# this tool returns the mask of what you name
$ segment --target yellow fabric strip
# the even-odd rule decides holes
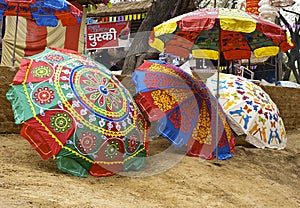
[[[85,53],[85,45],[84,41],[85,42],[84,38],[85,30],[85,25],[87,12],[87,8],[85,7],[84,6],[82,13],[82,17],[80,29],[80,33],[78,45],[78,52],[81,53]]]
[[[294,43],[292,41],[290,36],[288,32],[286,30],[286,33],[287,41],[290,46],[294,46]]]
[[[164,42],[157,38],[154,38],[154,41],[149,43],[150,46],[158,50],[159,51],[163,52],[164,50],[164,46],[165,46]]]
[[[156,37],[161,35],[163,34],[167,34],[172,33],[176,30],[177,26],[177,22],[169,21],[166,22],[155,27],[154,28],[154,33]]]
[[[2,40],[2,53],[1,66],[12,66],[12,59],[14,40],[15,36],[13,35],[15,34],[16,18],[15,16],[7,16],[6,19],[6,24],[5,35]],[[22,17],[19,16],[18,25],[17,37],[16,42],[15,53],[15,57],[16,61],[15,62],[15,66],[19,66],[22,58],[24,57],[24,50],[26,46],[26,30],[27,32],[26,25],[26,19]]]
[[[255,57],[259,58],[267,56],[273,56],[277,55],[279,51],[279,47],[277,46],[267,46],[269,47],[265,47],[259,48],[255,50],[254,49],[254,53]]]
[[[47,46],[51,46],[60,48],[64,48],[65,37],[66,27],[62,26],[61,22],[59,20],[57,27],[47,27]]]
[[[195,49],[197,50],[193,50],[192,53],[193,57],[196,58],[204,58],[209,59],[218,60],[219,54],[219,52],[217,51],[212,50],[200,49]]]
[[[234,9],[219,8],[219,12],[220,26],[222,30],[239,32],[250,33],[256,30],[256,20],[254,19],[249,15],[245,12],[240,10]]]

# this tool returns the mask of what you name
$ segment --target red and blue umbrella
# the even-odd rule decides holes
[[[203,82],[184,72],[179,68],[169,64],[157,63],[149,61],[145,61],[141,66],[137,68],[133,74],[132,79],[136,86],[137,95],[135,98],[136,102],[149,121],[158,121],[156,129],[157,133],[169,140],[174,146],[178,147],[187,146],[187,154],[191,156],[199,157],[207,159],[214,159],[216,155],[216,145],[218,148],[218,158],[223,160],[232,157],[235,141],[231,130],[221,106],[216,114],[216,108],[218,104],[214,96],[209,91]],[[220,137],[217,139],[211,139],[216,137],[216,131]],[[216,125],[216,119],[218,117],[218,125]]]

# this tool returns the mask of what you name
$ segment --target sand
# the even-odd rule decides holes
[[[158,138],[152,141],[149,148],[152,156],[148,158],[147,165],[143,171],[138,172],[122,173],[114,176],[97,178],[92,176],[81,178],[59,172],[53,159],[43,161],[27,141],[17,134],[0,135],[0,149],[1,153],[0,162],[1,166],[0,173],[0,208],[11,208],[18,207],[83,208],[99,207],[112,208],[118,207],[127,208],[156,208],[213,207],[300,207],[300,137],[299,130],[290,130],[288,134],[288,146],[283,150],[261,149],[255,148],[242,142],[243,137],[238,138],[238,144],[235,148],[235,153],[233,158],[226,161],[220,161],[219,165],[215,165],[212,161],[208,161],[186,156],[179,150],[173,150],[168,141],[162,138]]]

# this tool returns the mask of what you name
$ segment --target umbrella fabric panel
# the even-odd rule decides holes
[[[20,85],[21,86],[12,86],[8,91],[6,95],[7,100],[11,103],[15,121],[16,124],[21,124],[23,121],[33,117],[32,111],[30,109],[29,105],[28,100],[24,95],[24,87]]]
[[[71,116],[71,115],[66,112],[61,110],[60,113],[56,111],[49,112],[47,111],[44,116],[38,116],[28,120],[24,122],[20,133],[33,147],[40,155],[43,159],[47,159],[58,154],[61,149],[66,142],[69,137],[73,134],[75,129],[74,126],[74,121]]]
[[[146,62],[138,68],[132,76],[132,79],[136,87],[137,97],[134,99],[143,105],[139,106],[144,109],[144,113],[146,113],[149,120],[152,121],[161,119],[162,117],[172,109],[180,105],[185,100],[194,98],[193,80],[188,78],[185,74],[180,71],[173,70],[169,70],[168,67],[171,69],[174,65],[169,65],[153,64],[153,62]],[[186,80],[182,79],[182,77],[186,77]],[[171,74],[172,78],[169,78]]]
[[[174,146],[179,147],[185,145],[190,138],[196,125],[198,121],[197,115],[199,114],[199,108],[198,104],[194,98],[189,98],[184,101],[179,105],[172,109],[171,111],[167,112],[165,116],[161,119],[159,121],[156,129],[158,133],[168,139]]]
[[[88,173],[88,170],[91,168],[92,164],[86,159],[82,157],[81,158],[79,154],[72,154],[77,150],[75,150],[73,145],[69,144],[66,144],[57,155],[55,158],[56,158],[56,163],[59,170],[66,173],[81,177],[87,177]]]
[[[148,72],[142,71],[137,71],[133,76],[133,82],[135,82],[136,86],[136,92],[148,90],[165,89],[171,89],[176,87],[176,89],[177,89],[183,93],[188,93],[188,96],[191,96],[191,93],[188,92],[191,91],[191,86],[190,86],[179,77],[181,76],[174,73],[174,77],[171,81],[169,78],[170,74],[160,73],[162,72],[156,71],[146,71]],[[154,82],[149,81],[149,79],[153,80]],[[141,80],[144,82],[138,82],[136,81],[140,81]]]
[[[42,82],[37,84],[28,86],[24,84],[22,85],[15,85],[10,88],[7,94],[7,99],[12,103],[12,107],[14,112],[17,117],[15,119],[18,124],[22,123],[22,122],[27,120],[40,114],[44,114],[44,111],[53,108],[58,108],[61,103],[59,96],[56,92],[55,87],[46,82]]]
[[[12,84],[32,83],[39,83],[45,81],[45,79],[48,79],[53,76],[55,70],[53,68],[49,63],[42,61],[38,61],[27,59],[23,59],[20,65],[20,67],[14,78],[12,82]]]
[[[209,90],[204,86],[201,94],[203,95],[198,116],[198,120],[195,127],[193,131],[192,138],[189,139],[188,144],[188,155],[193,156],[200,157],[208,159],[214,159],[216,154],[216,145],[218,148],[218,159],[223,160],[231,158],[233,155],[235,143],[235,140],[226,116],[222,109],[220,105],[217,112],[216,108],[218,104],[215,98],[210,94]],[[218,135],[216,132],[216,119],[218,115]],[[204,85],[202,82],[201,84],[203,87]],[[216,140],[217,134],[218,138]]]

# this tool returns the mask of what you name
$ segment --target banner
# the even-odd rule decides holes
[[[86,48],[89,50],[98,49],[109,48],[128,47],[130,42],[130,37],[129,39],[130,33],[130,24],[129,20],[124,22],[115,22],[103,23],[87,24],[86,27]]]

